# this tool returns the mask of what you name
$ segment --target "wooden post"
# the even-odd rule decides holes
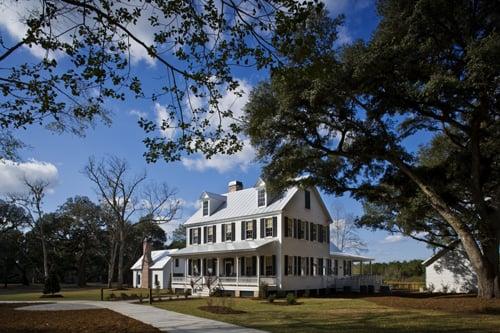
[[[153,303],[152,288],[149,288],[149,304],[152,304]]]
[[[103,301],[104,299],[103,290],[105,289],[101,288],[100,289],[100,300]]]

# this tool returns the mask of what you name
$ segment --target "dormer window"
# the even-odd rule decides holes
[[[266,193],[265,188],[263,188],[258,190],[258,196],[257,201],[258,199],[258,205],[259,207],[267,205],[266,204]]]
[[[203,203],[203,216],[205,216],[209,215],[209,202],[208,200],[204,200]]]
[[[306,209],[310,209],[311,208],[310,195],[310,191],[306,190],[305,191],[305,207]]]

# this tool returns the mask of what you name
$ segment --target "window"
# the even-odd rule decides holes
[[[203,216],[205,216],[209,215],[209,204],[208,200],[204,200],[203,203]]]
[[[179,267],[179,260],[177,257],[175,260],[175,267]]]
[[[318,258],[318,266],[317,275],[324,275],[323,270],[323,258]]]
[[[137,279],[137,286],[138,288],[141,284],[141,277],[140,273],[137,273],[137,277],[136,275]]]
[[[305,191],[305,207],[306,209],[310,209],[310,191],[306,190]]]
[[[258,205],[259,207],[267,205],[266,204],[266,193],[265,189],[259,189],[258,192]]]
[[[334,269],[333,273],[334,275],[338,275],[338,270],[339,266],[338,263],[338,259],[335,259],[334,262]]]
[[[300,220],[298,220],[298,239],[304,239],[304,222]]]
[[[154,282],[155,286],[159,286],[160,285],[158,277],[158,274],[155,274],[154,277]]]
[[[254,237],[254,226],[253,221],[247,221],[242,223],[245,223],[245,230],[246,238],[249,239],[253,239]]]
[[[266,276],[270,276],[274,275],[273,264],[273,257],[271,256],[266,256],[265,259],[265,274]]]
[[[199,228],[196,228],[192,229],[192,242],[193,244],[197,244],[201,243],[199,241],[200,234],[199,236]]]
[[[293,270],[293,262],[290,257],[286,256],[285,255],[286,259],[286,264],[287,274],[292,274]]]
[[[293,235],[293,225],[290,220],[286,217],[285,216],[286,226],[286,234],[288,237],[292,237]]]
[[[311,240],[314,241],[316,240],[317,228],[316,224],[311,223]]]
[[[233,237],[232,232],[232,225],[230,224],[226,224],[225,231],[225,239],[228,240],[232,240]]]
[[[273,222],[272,218],[269,218],[265,220],[265,235],[266,237],[271,236],[272,238],[273,234]]]
[[[210,225],[207,229],[207,242],[213,242],[213,227],[211,226]]]

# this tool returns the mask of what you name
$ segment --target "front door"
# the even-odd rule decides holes
[[[232,276],[234,273],[234,263],[232,258],[230,259],[226,259],[225,262],[225,276]]]

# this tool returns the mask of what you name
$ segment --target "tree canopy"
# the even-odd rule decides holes
[[[246,112],[248,123],[246,129],[258,151],[259,159],[265,163],[264,173],[277,189],[299,183],[318,185],[328,193],[341,194],[347,192],[368,203],[390,203],[396,218],[384,222],[410,234],[419,229],[400,222],[410,218],[422,225],[430,220],[419,220],[427,208],[426,217],[438,218],[446,230],[420,228],[442,234],[441,242],[449,232],[460,239],[479,278],[480,296],[491,297],[499,294],[499,250],[500,228],[498,224],[500,191],[498,178],[500,66],[499,2],[481,1],[414,0],[410,1],[383,0],[378,2],[380,23],[370,40],[342,46],[336,43],[341,18],[332,19],[323,12],[309,17],[306,21],[276,31],[275,44],[285,61],[271,71],[271,78],[253,91]],[[428,146],[419,153],[408,143],[418,138]],[[445,148],[451,153],[440,157],[434,151]],[[446,141],[447,149],[438,143]]]

